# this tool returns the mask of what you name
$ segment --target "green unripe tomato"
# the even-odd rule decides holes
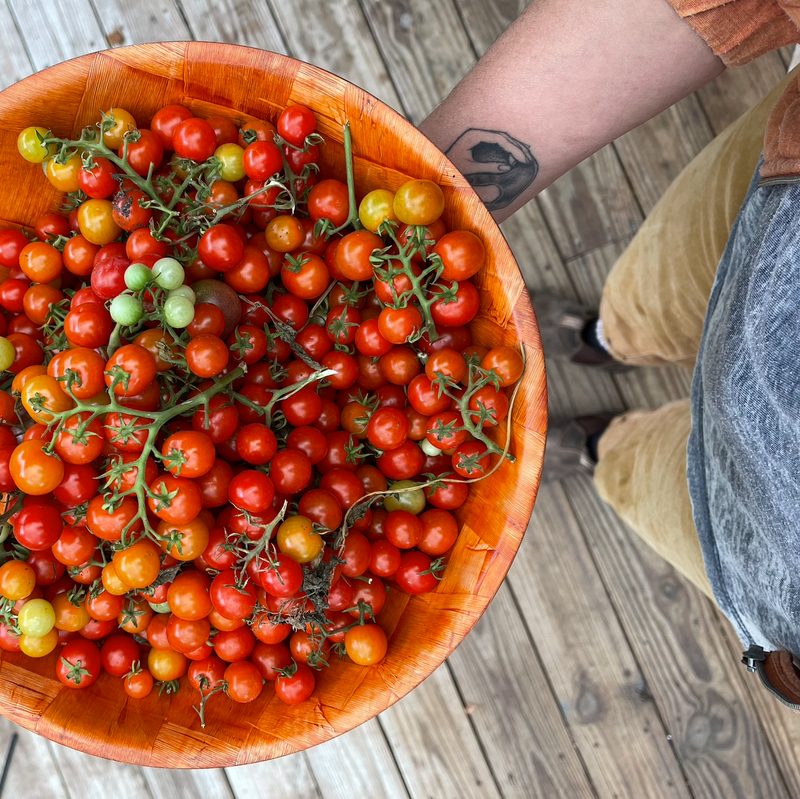
[[[140,291],[152,280],[153,275],[149,267],[143,264],[137,263],[132,263],[126,270],[124,276],[125,283],[128,289],[135,291]]]
[[[5,337],[0,337],[0,371],[8,370],[13,364],[15,356],[15,349],[12,343]]]
[[[156,262],[152,268],[152,273],[156,283],[160,287],[166,290],[172,290],[176,289],[184,283],[185,273],[181,264],[173,258],[165,257]]]
[[[194,317],[194,306],[188,298],[180,296],[174,296],[168,298],[164,304],[164,316],[167,324],[175,328],[185,328],[190,324]]]
[[[42,127],[27,127],[21,131],[18,137],[17,142],[18,151],[26,161],[33,163],[42,163],[55,154],[55,146],[44,147],[39,140],[39,135],[46,137],[49,133],[49,129]]]
[[[148,602],[148,603],[155,613],[159,614],[162,613],[170,613],[171,609],[168,602],[156,603]]]
[[[170,297],[181,296],[186,298],[194,305],[196,302],[196,296],[194,290],[190,287],[186,285],[182,285],[175,289],[170,291],[168,296]]]
[[[235,143],[227,143],[219,146],[216,150],[214,154],[220,161],[222,166],[221,175],[222,179],[229,182],[235,182],[245,177],[245,173],[243,165],[243,148]]]
[[[47,600],[39,598],[30,600],[23,605],[18,614],[18,624],[22,633],[32,638],[41,638],[46,635],[53,629],[55,622],[55,613],[53,607]]]
[[[123,326],[129,327],[137,323],[141,318],[143,314],[143,307],[141,301],[132,295],[123,293],[117,296],[112,300],[109,311],[114,322]]]
[[[434,457],[442,454],[442,450],[437,447],[433,444],[426,438],[420,442],[420,447],[425,454]]]
[[[384,507],[388,513],[395,510],[405,510],[415,515],[419,515],[425,508],[426,504],[426,497],[423,489],[415,488],[415,490],[405,492],[398,494],[389,494],[384,497]],[[407,488],[414,488],[417,484],[412,480],[401,480],[392,484],[389,488],[390,491]]]

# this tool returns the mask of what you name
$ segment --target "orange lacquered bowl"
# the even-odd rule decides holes
[[[473,340],[487,346],[524,344],[528,362],[511,418],[511,451],[517,459],[472,488],[467,502],[457,513],[462,530],[437,591],[412,598],[397,590],[390,591],[378,621],[390,637],[385,661],[366,669],[345,660],[319,672],[313,697],[296,707],[282,704],[269,684],[256,702],[242,706],[221,696],[210,700],[203,729],[194,708],[198,694],[187,685],[176,695],[131,699],[124,693],[122,681],[105,673],[86,691],[64,688],[54,675],[57,652],[38,660],[3,651],[0,663],[0,712],[19,724],[57,742],[99,756],[147,766],[188,768],[232,766],[271,759],[319,744],[366,721],[392,705],[433,672],[464,638],[490,603],[507,572],[527,526],[539,484],[545,440],[547,399],[543,352],[528,292],[506,241],[474,191],[441,152],[401,116],[363,90],[323,70],[277,54],[233,45],[184,42],[140,45],[92,54],[43,70],[0,93],[0,172],[13,177],[13,184],[0,195],[0,226],[29,225],[59,199],[37,166],[25,163],[16,151],[19,130],[32,124],[50,128],[58,135],[77,137],[82,128],[99,120],[99,112],[115,105],[128,109],[144,127],[159,108],[169,104],[184,104],[198,116],[225,115],[239,124],[250,116],[274,121],[285,106],[299,102],[313,109],[324,140],[321,174],[345,180],[341,126],[350,121],[358,197],[379,186],[394,190],[411,177],[439,182],[447,201],[443,219],[448,228],[473,230],[486,243],[487,263],[474,280],[481,293],[481,310],[471,326]],[[504,440],[505,424],[497,433]]]

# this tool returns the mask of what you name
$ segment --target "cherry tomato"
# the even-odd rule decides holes
[[[246,619],[252,612],[256,603],[256,591],[250,582],[243,585],[238,581],[236,573],[231,569],[227,569],[218,574],[211,583],[210,592],[211,601],[216,609],[223,617],[231,619]]]
[[[141,660],[141,649],[139,645],[131,636],[123,634],[117,634],[107,637],[100,650],[100,659],[103,669],[113,676],[122,677],[132,670],[134,663]]]
[[[30,550],[36,551],[47,550],[57,542],[64,529],[64,524],[59,510],[52,505],[37,504],[25,507],[17,513],[14,522],[14,535],[20,544]]]
[[[64,463],[56,456],[45,453],[46,442],[39,440],[24,441],[15,448],[10,458],[9,467],[11,476],[18,488],[25,493],[38,496],[50,493],[61,483],[64,475]]]
[[[101,654],[96,644],[84,639],[77,639],[67,643],[62,649],[56,667],[56,675],[62,684],[70,688],[86,688],[93,684],[101,673]]]
[[[388,646],[387,638],[384,630],[375,623],[355,627],[347,632],[345,638],[345,645],[347,653],[351,660],[360,665],[372,665],[381,662],[386,654]]]
[[[19,266],[23,273],[29,280],[41,283],[47,283],[55,280],[60,276],[63,266],[62,253],[50,244],[43,242],[31,242],[22,249],[19,259]]]
[[[173,150],[173,137],[176,129],[182,122],[193,117],[192,111],[180,105],[170,105],[160,109],[153,117],[151,121],[151,129],[158,137],[165,149],[169,150]]]
[[[304,701],[313,693],[315,686],[315,679],[313,671],[309,666],[303,663],[294,663],[287,670],[288,676],[282,675],[278,676],[275,682],[275,692],[279,699],[289,705],[298,704]]]

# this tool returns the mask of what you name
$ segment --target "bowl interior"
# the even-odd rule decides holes
[[[468,183],[422,134],[379,100],[332,74],[277,54],[231,45],[180,42],[143,45],[88,55],[48,69],[0,92],[0,169],[14,176],[14,190],[0,193],[0,226],[32,226],[37,215],[51,209],[59,198],[36,166],[25,164],[15,151],[18,130],[35,123],[62,135],[76,135],[114,104],[127,109],[145,126],[158,108],[171,103],[185,104],[198,115],[222,114],[239,123],[252,116],[273,121],[287,104],[302,103],[313,109],[324,138],[322,176],[344,178],[342,126],[348,119],[352,129],[358,194],[380,187],[396,188],[409,178],[428,178],[441,184],[446,197],[445,223],[449,229],[470,229],[485,241],[488,262],[475,281],[481,292],[481,311],[471,326],[474,340],[488,346],[525,344],[527,367],[512,415],[512,452],[517,459],[472,489],[467,504],[457,514],[463,528],[437,591],[413,599],[393,589],[378,620],[390,637],[389,654],[381,664],[366,669],[343,660],[320,672],[313,698],[294,708],[279,702],[269,684],[257,702],[242,706],[226,699],[210,700],[205,730],[192,707],[197,695],[187,687],[174,697],[152,695],[143,701],[126,698],[120,681],[104,673],[93,687],[82,692],[63,688],[54,675],[55,653],[41,661],[3,652],[0,662],[0,712],[18,723],[60,743],[97,755],[143,765],[166,767],[222,767],[270,759],[320,743],[373,717],[415,687],[445,659],[473,626],[497,590],[521,541],[536,496],[543,457],[547,399],[543,355],[530,300],[507,243]]]

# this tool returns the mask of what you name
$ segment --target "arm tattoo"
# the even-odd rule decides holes
[[[470,128],[463,133],[445,153],[460,170],[479,195],[491,213],[512,204],[534,181],[539,169],[538,161],[533,157],[529,146],[501,131]]]

